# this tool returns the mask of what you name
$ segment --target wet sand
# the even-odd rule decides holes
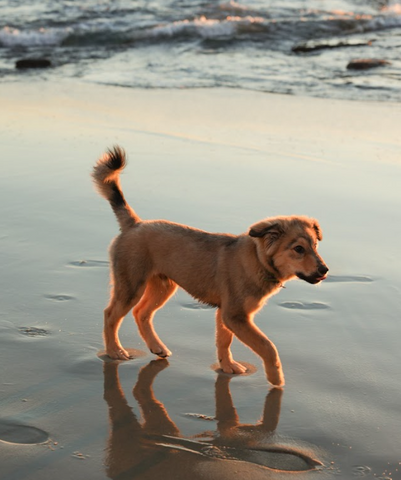
[[[0,356],[0,451],[1,477],[8,480],[60,478],[114,479],[183,478],[306,479],[401,478],[400,288],[401,178],[400,105],[309,99],[231,90],[145,91],[71,83],[24,82],[1,85],[0,135],[2,148],[0,187],[0,253],[1,257]],[[115,143],[127,149],[130,162],[122,180],[127,199],[142,218],[165,218],[211,231],[243,232],[254,222],[266,216],[281,214],[305,214],[319,219],[325,236],[319,250],[330,268],[330,276],[320,287],[292,281],[257,315],[257,323],[278,346],[287,382],[284,390],[268,388],[260,359],[236,341],[234,348],[236,358],[253,366],[252,374],[233,378],[215,373],[214,309],[202,307],[181,291],[156,315],[157,332],[173,352],[172,359],[155,361],[139,337],[131,317],[126,319],[121,330],[122,345],[134,349],[136,360],[123,363],[104,361],[102,354],[102,311],[108,299],[108,245],[118,227],[108,204],[95,194],[88,175],[98,156]]]

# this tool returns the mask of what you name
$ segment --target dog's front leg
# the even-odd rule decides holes
[[[247,369],[242,365],[234,360],[231,353],[230,346],[232,342],[233,337],[233,333],[225,326],[222,320],[221,313],[220,309],[217,309],[216,316],[216,342],[218,359],[221,369],[226,373],[234,374],[238,374],[245,373]]]
[[[282,370],[281,362],[276,347],[269,339],[253,322],[252,316],[245,313],[236,311],[223,309],[221,313],[224,325],[236,335],[239,340],[240,340],[262,358],[264,365],[268,381],[275,386],[284,386],[284,376]]]

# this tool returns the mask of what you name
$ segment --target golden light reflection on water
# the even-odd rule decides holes
[[[273,436],[279,421],[283,390],[274,388],[267,394],[261,420],[256,424],[241,424],[231,394],[229,385],[231,380],[229,376],[217,375],[215,386],[215,397],[216,413],[214,418],[207,417],[203,419],[216,421],[216,431],[207,430],[190,438],[183,437],[162,403],[156,399],[153,390],[153,383],[157,375],[168,367],[168,360],[155,360],[140,369],[132,394],[141,411],[142,421],[138,420],[126,399],[120,383],[118,372],[119,362],[104,363],[104,398],[108,406],[110,428],[105,461],[106,472],[109,478],[120,480],[138,478],[144,479],[162,475],[165,478],[184,479],[205,477],[199,472],[210,467],[211,462],[216,463],[220,473],[218,478],[228,478],[242,466],[252,473],[262,472],[265,478],[271,478],[278,472],[300,472],[314,469],[323,465],[304,449],[277,443]]]
[[[381,11],[388,13],[399,15],[401,15],[401,3],[389,3],[391,4],[382,7]]]

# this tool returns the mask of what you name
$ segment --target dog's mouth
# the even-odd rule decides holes
[[[295,274],[299,279],[303,280],[311,284],[315,284],[319,283],[327,278],[327,274],[321,275],[322,274],[318,274],[307,276],[300,272],[299,272]]]

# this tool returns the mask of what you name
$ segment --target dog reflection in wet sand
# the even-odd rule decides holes
[[[113,359],[126,360],[130,358],[128,353],[122,346],[118,337],[118,329],[125,315],[132,309],[140,333],[151,352],[161,357],[168,357],[171,353],[155,332],[152,322],[154,313],[161,308],[180,286],[199,301],[217,307],[216,320],[216,339],[218,360],[224,373],[242,374],[247,370],[244,366],[233,359],[230,348],[234,335],[262,358],[269,383],[278,386],[284,385],[284,377],[279,356],[275,346],[269,339],[253,322],[254,314],[261,309],[268,297],[278,292],[285,282],[297,277],[314,285],[325,279],[328,269],[317,251],[317,244],[323,237],[317,220],[302,216],[274,217],[263,220],[251,226],[248,232],[242,235],[214,234],[163,220],[143,221],[125,200],[121,189],[119,176],[126,164],[125,152],[120,148],[116,147],[103,156],[96,165],[93,172],[93,178],[99,193],[109,201],[120,225],[121,233],[114,240],[110,248],[111,273],[113,288],[110,302],[104,313],[104,337],[107,354]]]
[[[175,480],[205,478],[205,472],[208,472],[207,478],[230,478],[235,473],[252,473],[252,478],[271,478],[267,474],[279,471],[304,471],[314,469],[322,464],[302,450],[278,445],[272,441],[272,434],[278,425],[283,389],[273,388],[267,395],[261,421],[255,425],[240,424],[232,399],[229,387],[230,376],[222,374],[218,375],[215,386],[216,415],[214,419],[217,424],[217,432],[209,431],[191,438],[183,438],[174,422],[169,416],[163,404],[155,398],[152,385],[156,375],[168,366],[167,359],[153,361],[141,368],[133,393],[141,412],[142,422],[138,420],[127,401],[120,384],[118,372],[118,362],[105,362],[104,367],[104,398],[108,405],[110,424],[110,432],[105,464],[108,476],[113,479],[126,480],[136,478],[146,479],[163,478]],[[222,465],[221,461],[229,461]]]

